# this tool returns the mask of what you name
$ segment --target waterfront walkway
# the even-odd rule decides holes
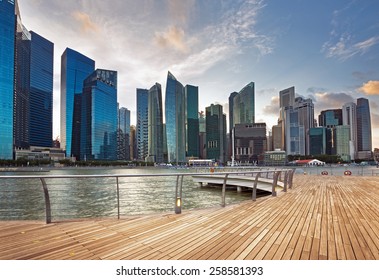
[[[0,259],[228,259],[361,259],[379,259],[379,177],[323,176],[295,175],[293,187],[286,193],[278,193],[277,197],[267,197],[221,208],[187,211],[179,215],[171,214],[137,217],[66,222],[47,224],[40,222],[0,221]]]

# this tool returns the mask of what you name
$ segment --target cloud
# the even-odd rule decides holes
[[[379,128],[379,114],[373,113],[371,111],[371,122],[372,128]]]
[[[378,80],[374,81],[375,80],[371,80],[366,83],[364,83],[362,87],[359,88],[359,91],[365,93],[367,95],[379,95],[379,82]]]
[[[333,93],[324,92],[320,93],[316,93],[315,96],[315,110],[316,108],[318,113],[324,110],[331,109],[335,109],[342,108],[342,107],[345,103],[354,102],[355,102],[355,100],[351,95],[344,93]],[[315,112],[316,114],[316,109]]]
[[[181,0],[182,1],[172,0],[168,0],[168,6],[170,17],[183,24],[187,22],[190,13],[195,3],[195,0],[189,0],[185,1]]]
[[[268,115],[279,116],[279,96],[273,96],[271,99],[270,104],[265,106],[263,109],[263,114]]]
[[[186,44],[184,40],[185,34],[184,30],[178,27],[174,26],[170,26],[166,32],[160,33],[156,32],[155,34],[154,41],[157,45],[163,48],[171,48],[177,50],[181,52],[186,53],[189,51],[189,47]]]
[[[74,11],[72,14],[73,18],[81,24],[81,26],[82,32],[86,33],[93,32],[97,33],[100,29],[98,25],[92,21],[89,15],[83,12],[78,11]]]

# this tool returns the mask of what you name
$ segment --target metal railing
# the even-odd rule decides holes
[[[16,219],[21,211],[28,212],[33,210],[43,211],[46,223],[50,223],[62,214],[58,212],[72,211],[85,211],[89,204],[99,208],[107,208],[99,212],[98,216],[109,216],[116,215],[119,220],[121,213],[121,209],[125,207],[125,203],[121,203],[130,190],[129,186],[134,184],[130,181],[119,182],[123,179],[130,179],[141,180],[149,182],[153,185],[160,184],[165,184],[165,186],[171,186],[173,181],[166,178],[176,177],[174,210],[176,214],[180,214],[183,206],[183,182],[185,177],[187,181],[192,180],[191,176],[199,175],[199,173],[176,173],[154,174],[114,174],[92,175],[36,175],[14,176],[0,176],[0,220],[5,218],[1,215],[9,210],[16,212]],[[220,175],[224,177],[221,194],[221,206],[225,208],[226,202],[226,188],[229,175],[255,176],[252,186],[252,199],[256,201],[257,193],[257,186],[259,178],[272,178],[272,195],[276,197],[276,188],[279,181],[282,182],[284,192],[292,187],[293,169],[272,169],[274,170],[256,171],[216,172],[201,173],[204,175]],[[71,189],[76,187],[80,185],[80,180],[85,181],[88,186],[98,185],[96,191],[88,191],[83,188],[77,187],[77,192],[73,194],[70,193]],[[83,203],[83,200],[79,200],[76,204],[72,202],[72,196],[85,198],[87,202]],[[16,198],[23,201],[10,205],[6,201]],[[155,194],[149,192],[146,196],[154,199]],[[22,204],[29,209],[23,210],[18,204]],[[37,193],[37,198],[32,198],[32,192]],[[58,204],[61,206],[56,209],[53,207]],[[42,188],[38,187],[38,180]],[[67,197],[61,194],[67,193]],[[114,203],[115,206],[107,205]],[[96,180],[92,183],[88,181]],[[147,191],[143,189],[139,191]]]

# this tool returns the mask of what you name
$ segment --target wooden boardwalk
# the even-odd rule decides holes
[[[184,211],[181,215],[169,214],[127,218],[119,220],[109,219],[54,223],[47,225],[42,222],[22,222],[16,221],[0,222],[0,259],[162,259],[286,259],[350,259],[379,259],[379,177],[363,177],[313,176],[295,175],[294,180],[294,187],[286,193],[282,193],[275,197],[260,198],[255,202],[250,201],[221,208],[191,211]]]

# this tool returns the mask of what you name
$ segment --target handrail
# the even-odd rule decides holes
[[[182,194],[183,176],[195,176],[200,174],[199,173],[187,172],[183,173],[172,173],[150,174],[108,174],[86,175],[10,175],[0,176],[0,180],[3,179],[38,179],[41,181],[44,195],[45,205],[45,213],[46,223],[48,224],[52,222],[51,204],[49,193],[49,189],[46,180],[51,179],[95,178],[116,178],[117,218],[120,219],[120,199],[119,178],[157,177],[171,177],[176,176],[175,201],[174,212],[180,215],[183,203],[182,200]],[[224,175],[222,190],[221,201],[221,206],[225,207],[226,204],[225,199],[225,191],[229,175],[242,175],[240,174],[256,176],[255,177],[253,188],[252,200],[256,201],[256,190],[259,176],[261,178],[262,173],[266,173],[267,179],[269,173],[273,173],[272,192],[273,196],[276,196],[276,189],[277,183],[282,172],[285,173],[284,180],[284,191],[287,191],[287,186],[291,189],[294,170],[292,169],[274,169],[270,170],[239,171],[233,172],[221,172],[201,173],[201,175]]]

